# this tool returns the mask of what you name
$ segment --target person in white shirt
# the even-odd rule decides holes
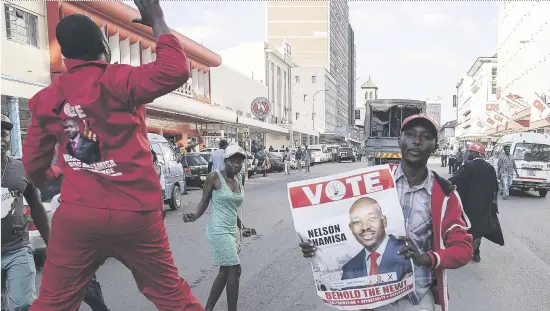
[[[225,169],[225,162],[224,154],[225,150],[229,144],[228,144],[227,140],[222,139],[219,143],[219,148],[221,148],[214,151],[213,150],[210,160],[211,163],[212,161],[212,170],[216,172],[219,172]]]

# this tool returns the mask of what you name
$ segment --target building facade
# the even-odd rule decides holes
[[[266,1],[266,41],[272,46],[281,46],[286,42],[291,45],[293,59],[299,67],[324,68],[329,72],[331,79],[337,87],[336,127],[342,128],[350,126],[351,116],[349,95],[349,84],[355,81],[350,81],[349,20],[349,8],[346,0],[336,0],[332,1]]]
[[[354,33],[353,29],[349,23],[348,28],[348,51],[349,55],[348,82],[348,113],[349,115],[348,124],[352,126],[355,124],[356,95],[356,47],[354,37]]]
[[[441,125],[441,107],[442,101],[440,96],[436,96],[432,97],[428,97],[426,100],[426,114],[434,120],[440,127]]]
[[[245,128],[251,140],[257,140],[260,144],[268,146],[272,145],[276,148],[280,148],[283,145],[288,146],[290,141],[289,133],[287,129],[276,124],[254,119],[251,110],[251,105],[254,99],[261,97],[268,98],[268,87],[260,81],[252,79],[224,64],[210,70],[212,89],[211,93],[213,106],[225,110],[227,114],[232,114],[236,115],[236,123],[228,123],[208,124],[208,136],[205,140],[206,147],[217,147],[217,144],[222,137],[232,142],[238,142],[237,134],[241,128]],[[251,146],[248,140],[245,145]]]
[[[11,140],[11,154],[15,156],[21,156],[22,141],[25,137],[30,120],[30,113],[28,107],[28,100],[35,94],[51,82],[49,63],[47,22],[46,13],[46,6],[44,2],[3,1],[1,5],[2,26],[1,31],[2,40],[1,47],[2,86],[1,93],[1,107],[2,113],[8,116],[14,124]]]
[[[307,141],[317,141],[319,137],[319,132],[307,127],[295,123],[295,108],[293,98],[293,71],[296,65],[293,60],[292,54],[293,52],[292,47],[287,41],[282,41],[282,45],[278,47],[274,47],[264,42],[256,42],[244,43],[237,46],[220,51],[219,52],[223,60],[223,64],[227,65],[249,78],[258,81],[267,86],[268,92],[265,98],[268,98],[272,108],[270,114],[265,121],[288,129],[288,136],[283,138],[286,142],[285,146],[294,146],[296,142]],[[283,136],[267,133],[267,141],[277,141],[277,143],[273,143],[274,148],[280,148],[282,144]],[[311,114],[311,111],[302,113],[307,113]]]
[[[476,60],[467,73],[457,84],[457,108],[458,112],[457,119],[457,125],[455,130],[457,138],[462,141],[475,140],[483,141],[488,139],[488,131],[495,125],[489,120],[495,112],[492,108],[496,103],[497,61],[496,55],[492,57],[480,57]]]
[[[325,68],[321,67],[294,67],[292,80],[294,115],[294,122],[296,128],[303,129],[307,128],[322,134],[334,133],[339,124],[338,117],[338,107],[339,103],[337,99],[338,93],[337,85],[335,80]]]
[[[504,1],[499,3],[498,30],[498,108],[504,114],[511,118],[500,123],[492,132],[498,136],[509,132],[530,130],[543,132],[550,131],[550,17],[550,2],[545,1],[531,2]]]

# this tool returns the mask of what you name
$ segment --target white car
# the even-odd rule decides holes
[[[216,150],[220,148],[204,148],[199,151],[200,152],[211,153]]]

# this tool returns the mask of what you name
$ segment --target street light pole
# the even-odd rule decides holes
[[[314,93],[312,101],[312,116],[313,130],[315,130],[315,99],[316,95],[320,92],[326,92],[330,90],[326,89],[321,89],[323,90],[319,90]]]

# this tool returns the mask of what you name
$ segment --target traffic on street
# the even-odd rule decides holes
[[[303,259],[297,245],[299,239],[294,230],[286,192],[286,184],[291,181],[322,176],[364,167],[368,163],[367,162],[325,164],[312,168],[310,175],[303,172],[285,176],[281,173],[250,179],[245,185],[246,197],[243,206],[243,223],[256,229],[257,235],[244,239],[241,255],[242,269],[239,308],[243,310],[280,310],[289,311],[306,310],[327,311],[333,309],[326,306],[317,298],[308,260]],[[453,289],[450,310],[486,311],[489,305],[491,310],[511,311],[524,310],[540,310],[539,307],[550,303],[544,284],[550,281],[550,271],[544,269],[550,265],[550,241],[539,233],[546,231],[546,225],[550,220],[548,198],[540,198],[536,192],[513,191],[510,200],[499,202],[499,216],[506,240],[506,247],[501,247],[484,241],[483,262],[473,263],[450,273],[450,283]],[[213,280],[217,273],[217,268],[212,265],[205,235],[206,217],[192,224],[184,224],[181,219],[184,213],[193,211],[201,196],[201,189],[193,187],[188,189],[188,195],[182,196],[182,206],[181,210],[171,211],[166,205],[167,214],[165,222],[176,265],[181,275],[187,279],[196,295],[204,302],[207,297]],[[102,286],[105,301],[111,310],[129,310],[150,311],[157,310],[146,298],[141,295],[133,280],[132,274],[118,261],[111,259],[101,266],[97,274]],[[450,177],[445,168],[440,167],[438,158],[431,158],[429,168],[446,177]],[[220,299],[218,310],[226,309],[225,299]],[[87,311],[92,310],[84,303],[80,310]],[[533,262],[543,270],[532,269]],[[40,276],[35,283],[40,285]]]

